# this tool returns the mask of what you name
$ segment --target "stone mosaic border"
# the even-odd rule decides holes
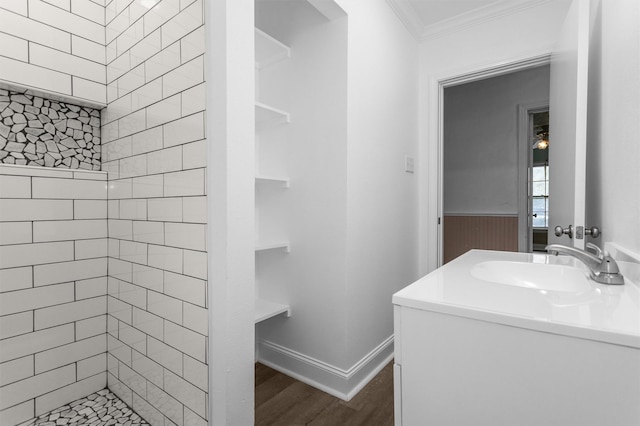
[[[100,110],[79,106],[0,88],[0,162],[7,164],[90,170],[101,170]]]

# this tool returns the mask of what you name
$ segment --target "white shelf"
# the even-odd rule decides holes
[[[255,323],[257,323],[281,314],[285,313],[287,318],[291,316],[290,307],[287,305],[276,303],[269,301],[261,299],[255,299],[254,319]]]
[[[282,249],[289,253],[290,249],[289,242],[279,241],[281,242],[257,242],[255,246],[255,252],[270,250],[278,249]]]
[[[256,68],[261,69],[290,57],[290,48],[274,38],[259,29],[255,28],[255,58]]]
[[[256,183],[267,183],[282,184],[284,187],[289,188],[290,184],[290,182],[288,178],[284,177],[270,176],[264,175],[256,175],[255,178]]]
[[[255,102],[255,115],[256,129],[260,129],[266,126],[281,123],[290,123],[290,114],[287,112],[268,105],[260,102]]]
[[[290,48],[271,36],[256,28],[255,33],[255,65],[257,70],[267,67],[288,59],[291,54]],[[257,132],[270,127],[290,123],[290,116],[288,112],[255,100],[255,128]],[[285,314],[288,318],[290,315],[290,306],[262,299],[255,299],[254,318],[256,324],[275,316]],[[289,177],[266,175],[256,173],[255,180],[256,185],[265,185],[262,190],[268,189],[267,185],[280,185],[288,188],[290,184]],[[290,253],[290,246],[288,241],[271,241],[257,241],[255,245],[255,253],[273,250],[279,250]],[[273,69],[274,74],[279,70]]]

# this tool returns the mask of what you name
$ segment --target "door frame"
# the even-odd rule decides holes
[[[549,110],[549,99],[530,103],[518,105],[518,195],[518,250],[521,252],[529,252],[532,246],[532,227],[530,226],[529,179],[529,171],[532,164],[532,147],[530,131],[531,130],[530,115],[535,113],[544,112]]]
[[[444,107],[444,89],[450,87],[527,69],[548,65],[551,61],[551,51],[547,51],[533,55],[509,59],[498,63],[481,65],[470,65],[457,70],[426,77],[426,97],[427,118],[422,131],[426,139],[423,144],[424,148],[421,152],[421,163],[427,166],[421,181],[422,186],[419,223],[420,227],[420,254],[419,271],[420,275],[424,275],[442,265],[443,257],[443,133]]]

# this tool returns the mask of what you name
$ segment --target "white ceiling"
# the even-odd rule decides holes
[[[417,38],[422,40],[456,30],[469,25],[501,15],[523,9],[548,0],[386,0],[395,11],[404,24]]]

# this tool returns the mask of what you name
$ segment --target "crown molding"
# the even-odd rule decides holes
[[[408,0],[386,0],[389,5],[394,11],[406,28],[417,40],[422,41],[438,38],[483,23],[521,12],[527,9],[536,7],[549,2],[552,0],[497,0],[489,4],[452,17],[427,26],[422,23]]]
[[[415,10],[407,0],[386,0],[388,4],[412,36],[419,42],[425,27],[417,16]]]
[[[420,36],[420,40],[434,39],[449,34],[490,21],[521,12],[528,9],[536,7],[551,1],[552,0],[499,0],[490,4],[433,24],[434,25],[425,26]]]

